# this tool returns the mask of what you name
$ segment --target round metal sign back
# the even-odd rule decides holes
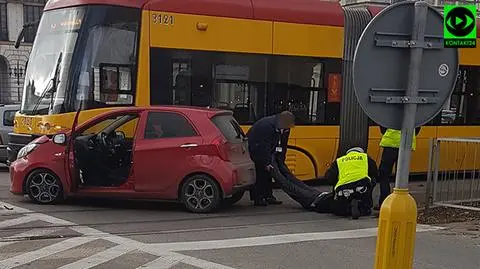
[[[356,48],[353,66],[353,80],[357,99],[365,113],[374,121],[384,127],[400,130],[402,125],[404,103],[398,102],[405,94],[408,82],[408,73],[410,61],[410,44],[414,14],[414,2],[407,1],[389,6],[372,19],[363,32]],[[419,98],[415,120],[416,127],[423,125],[432,119],[438,114],[453,91],[458,71],[458,51],[454,48],[443,48],[443,16],[429,5],[428,9],[424,43],[418,41],[417,46],[424,46],[418,94]]]

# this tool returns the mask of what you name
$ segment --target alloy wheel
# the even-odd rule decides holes
[[[39,171],[33,173],[29,178],[27,187],[30,198],[37,202],[44,204],[52,203],[59,199],[62,192],[61,187],[59,181],[56,176],[51,173],[47,171]]]

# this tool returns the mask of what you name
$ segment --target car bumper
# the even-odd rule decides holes
[[[8,148],[7,145],[0,145],[0,163],[2,163],[6,164],[8,159],[7,152],[8,152]]]
[[[26,160],[22,158],[17,160],[12,163],[11,164],[9,168],[11,181],[10,192],[17,195],[23,195],[24,193],[24,180],[26,179],[28,172],[27,170],[28,166],[27,160]]]
[[[247,162],[245,163],[240,165],[236,165],[234,168],[234,181],[233,179],[234,184],[232,190],[233,191],[243,190],[249,187],[255,183],[256,178],[255,167],[253,163],[251,162]]]
[[[231,197],[233,195],[239,192],[250,190],[250,189],[252,185],[251,183],[250,185],[240,186],[233,186],[231,193],[232,194],[224,197],[226,198]]]

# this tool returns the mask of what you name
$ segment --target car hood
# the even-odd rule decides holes
[[[42,136],[37,138],[32,141],[31,143],[39,144],[43,144],[49,141],[51,139],[48,136],[44,135]]]

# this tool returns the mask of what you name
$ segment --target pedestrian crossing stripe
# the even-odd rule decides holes
[[[72,222],[41,213],[32,212],[32,211],[2,202],[1,204],[14,209],[9,211],[0,210],[0,216],[17,216],[0,222],[0,229],[11,227],[18,225],[36,221],[41,221],[49,223],[56,227],[35,228],[12,236],[0,237],[0,248],[16,243],[23,242],[28,238],[50,235],[60,230],[67,228],[80,234],[81,235],[66,239],[39,249],[19,254],[9,258],[2,260],[0,255],[0,269],[9,269],[31,263],[37,261],[64,251],[70,250],[96,240],[104,240],[116,244],[115,246],[68,264],[64,265],[58,268],[65,269],[85,269],[94,267],[112,260],[136,250],[154,255],[156,258],[136,268],[150,269],[148,268],[161,269],[167,269],[182,263],[187,264],[202,269],[236,269],[231,267],[173,252],[155,249],[152,245],[100,231],[90,227],[76,224]]]
[[[180,251],[208,250],[217,249],[260,246],[312,241],[323,240],[358,238],[375,237],[377,233],[377,228],[370,228],[342,231],[290,234],[216,240],[164,243],[144,243],[131,239],[103,232],[90,227],[81,225],[45,214],[33,212],[27,209],[17,207],[9,204],[2,203],[6,206],[14,210],[0,211],[0,216],[16,217],[0,221],[0,229],[11,227],[36,221],[41,221],[51,224],[56,227],[35,228],[15,235],[0,238],[0,248],[19,242],[24,242],[27,238],[51,235],[60,230],[69,229],[80,235],[64,239],[59,242],[31,251],[20,253],[2,260],[0,250],[0,269],[9,269],[41,260],[62,252],[77,248],[96,240],[103,240],[114,244],[114,246],[89,256],[83,257],[76,261],[61,266],[62,269],[85,269],[95,267],[136,251],[140,251],[156,257],[136,268],[153,269],[171,268],[179,264],[187,264],[202,269],[235,269],[235,268],[205,260],[178,253]],[[417,232],[437,231],[444,228],[425,225],[417,225]]]

